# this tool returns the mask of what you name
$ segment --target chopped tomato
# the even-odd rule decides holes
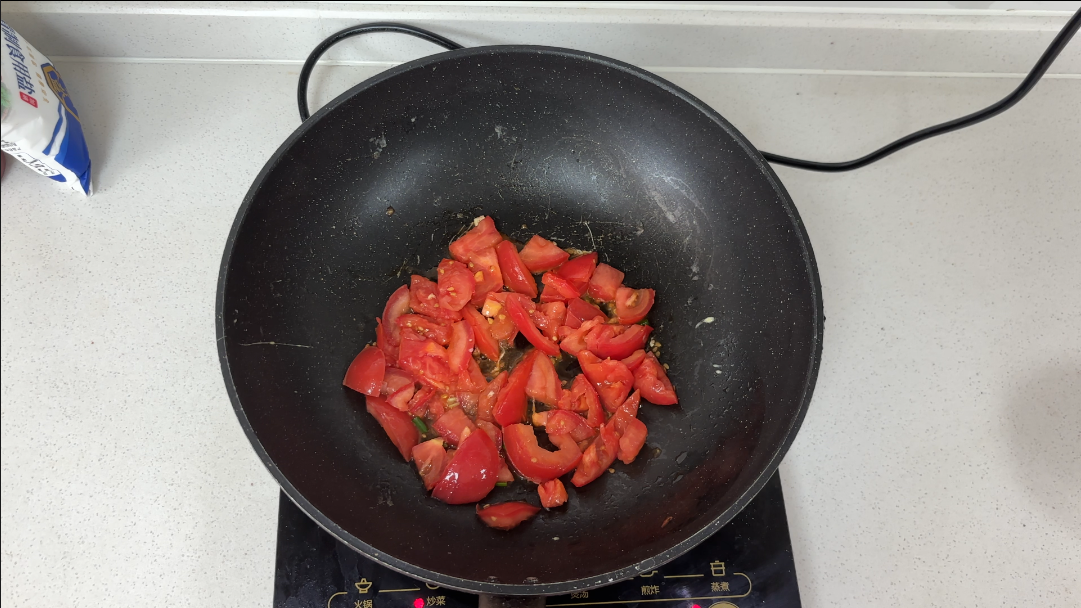
[[[474,275],[463,263],[453,260],[445,259],[438,265],[437,278],[438,299],[441,307],[450,310],[459,310],[471,301],[476,285]]]
[[[431,490],[442,477],[443,472],[447,459],[447,453],[445,449],[443,439],[436,438],[421,443],[413,447],[411,452],[413,460],[427,490]]]
[[[500,341],[512,342],[518,333],[518,329],[507,313],[505,303],[508,292],[490,293],[482,306],[482,315],[492,320],[489,325],[493,337]]]
[[[376,339],[377,345],[383,352],[388,365],[392,365],[396,364],[398,348],[396,344],[392,345],[387,331],[384,330],[382,319],[377,317],[376,320]]]
[[[615,300],[617,289],[622,286],[622,282],[625,276],[623,272],[607,264],[601,263],[596,268],[588,284],[587,293],[596,300],[607,302]]]
[[[540,509],[527,503],[521,502],[508,502],[500,504],[483,507],[477,506],[477,515],[489,527],[502,530],[510,530],[536,515]]]
[[[409,303],[414,312],[425,315],[434,319],[457,320],[461,318],[461,312],[442,307],[439,303],[437,284],[419,275],[412,275],[411,279]]]
[[[480,312],[471,306],[467,306],[462,309],[463,316],[466,322],[468,322],[473,331],[476,349],[491,361],[497,361],[500,356],[500,346],[498,342],[492,334],[487,318],[483,316]]]
[[[532,370],[527,383],[526,394],[536,400],[547,405],[555,407],[562,390],[553,362],[548,356],[537,356],[534,360]]]
[[[601,360],[588,350],[581,350],[578,355],[578,361],[585,375],[596,389],[600,397],[601,402],[608,411],[614,412],[626,399],[634,384],[634,376],[621,361],[610,359]]]
[[[449,368],[447,351],[433,340],[428,339],[423,341],[403,340],[399,351],[399,364],[408,371],[420,382],[441,390],[446,390],[454,381],[454,376]]]
[[[476,427],[488,434],[498,449],[502,448],[502,432],[499,427],[490,422],[478,419],[476,422]]]
[[[375,397],[380,396],[386,365],[386,359],[382,350],[374,346],[367,346],[356,356],[348,368],[343,381],[343,385],[363,394]]]
[[[646,317],[654,302],[655,293],[654,289],[633,289],[621,287],[617,290],[616,301],[616,313],[620,323],[625,324],[632,324],[637,323]]]
[[[539,331],[526,311],[525,297],[520,294],[509,294],[506,298],[506,307],[508,315],[525,338],[539,350],[551,356],[558,356],[560,349],[558,345]]]
[[[525,295],[532,299],[537,297],[537,288],[535,280],[532,275],[522,262],[513,243],[504,240],[495,248],[503,278],[504,284],[512,291]]]
[[[595,252],[590,252],[566,262],[555,271],[558,275],[568,280],[573,287],[577,290],[579,294],[584,293],[593,274],[597,264],[598,254]]]
[[[498,482],[505,482],[507,483],[515,481],[515,477],[506,463],[505,459],[501,455],[500,460],[500,467],[497,479]]]
[[[494,489],[499,469],[499,453],[491,439],[485,432],[472,432],[463,440],[445,468],[442,479],[435,485],[433,497],[449,504],[465,504],[481,500]]]
[[[471,303],[477,306],[481,305],[489,292],[500,292],[503,287],[503,281],[497,255],[493,246],[470,253],[466,266],[472,274],[476,285]]]
[[[410,460],[412,448],[419,442],[419,432],[413,424],[411,417],[390,405],[382,398],[371,396],[366,396],[366,410],[375,417],[400,453],[407,462]]]
[[[601,358],[623,359],[631,356],[635,351],[643,348],[652,329],[650,326],[636,325],[627,326],[606,324],[595,327],[586,337],[586,347],[594,354]]]
[[[449,443],[454,446],[458,446],[470,433],[477,431],[477,427],[466,414],[461,407],[455,407],[446,410],[435,422],[433,425],[434,430]]]
[[[503,388],[507,382],[508,372],[502,371],[488,384],[486,389],[481,393],[478,406],[477,419],[487,421],[494,421],[493,409]]]
[[[558,335],[558,329],[562,324],[566,315],[566,305],[562,302],[548,302],[540,305],[537,309],[531,316],[536,325],[546,337],[554,340]]]
[[[400,342],[400,332],[397,320],[400,316],[409,312],[411,292],[409,286],[402,285],[390,297],[383,311],[382,322],[383,327],[387,334],[388,343],[393,347],[397,347]]]
[[[400,329],[400,336],[402,340],[423,340],[429,338],[444,346],[448,343],[451,332],[451,327],[446,321],[434,319],[418,314],[406,314],[400,316],[397,321]]]
[[[446,410],[448,395],[445,393],[439,393],[428,400],[427,411],[427,417],[430,422],[433,422],[443,415]]]
[[[647,426],[637,418],[632,418],[628,423],[624,431],[619,440],[617,456],[624,464],[630,464],[634,461],[644,444],[647,437]]]
[[[675,391],[663,367],[652,353],[646,353],[644,359],[634,372],[634,387],[642,392],[642,397],[651,403],[658,405],[676,405],[678,401]]]
[[[409,384],[402,387],[386,396],[387,402],[400,411],[404,412],[409,410],[409,403],[415,392],[415,386],[411,381]]]
[[[430,386],[423,386],[420,390],[416,391],[410,399],[408,403],[408,410],[411,415],[423,417],[429,410],[428,406],[437,390]]]
[[[579,374],[572,383],[570,390],[564,391],[557,406],[560,409],[581,412],[586,412],[586,423],[589,427],[598,428],[605,422],[605,415],[597,391],[584,374]]]
[[[578,328],[584,322],[599,317],[605,320],[607,319],[606,315],[597,307],[584,301],[580,298],[575,298],[567,301],[567,315],[565,319],[565,324],[572,328]]]
[[[623,359],[622,361],[633,373],[645,359],[646,350],[637,350],[629,356]]]
[[[474,219],[474,227],[448,246],[453,258],[463,263],[468,261],[469,253],[496,246],[499,242],[503,240],[496,228],[493,220],[488,215]]]
[[[493,418],[499,425],[504,427],[508,425],[521,422],[525,419],[527,402],[525,390],[533,367],[533,362],[537,355],[542,354],[537,350],[532,350],[513,368],[492,409]]]
[[[608,469],[617,457],[619,438],[614,428],[609,425],[605,425],[598,436],[589,447],[584,450],[581,460],[571,480],[576,487],[581,487],[595,480]]]
[[[460,392],[475,393],[479,400],[479,394],[484,391],[487,386],[487,381],[480,369],[476,361],[472,356],[467,359],[466,367],[458,373],[456,389]],[[476,400],[473,404],[476,405]]]
[[[603,318],[595,318],[582,323],[579,328],[573,330],[561,340],[560,345],[561,349],[577,357],[580,352],[587,349],[586,338],[589,332],[594,328],[604,323]]]
[[[520,252],[521,259],[530,272],[535,274],[551,270],[559,266],[569,259],[570,254],[560,248],[555,243],[535,234],[525,245]]]
[[[541,302],[548,302],[565,301],[579,297],[582,294],[566,279],[553,272],[545,272],[541,279],[544,287],[540,298]]]
[[[467,369],[468,364],[472,359],[472,353],[475,340],[472,328],[467,321],[458,321],[453,324],[451,330],[451,337],[447,348],[449,369],[456,374]]]
[[[568,410],[557,409],[546,412],[545,429],[550,437],[558,435],[570,435],[575,442],[587,440],[594,436],[594,431],[580,415]]]
[[[578,463],[582,455],[576,444],[570,441],[554,453],[540,447],[532,426],[524,424],[513,424],[503,428],[504,447],[509,461],[520,474],[527,479],[536,483],[541,483],[558,477],[572,470]]]
[[[538,492],[542,506],[547,509],[555,508],[564,504],[568,498],[568,494],[562,482],[558,479],[554,479],[538,485]]]
[[[392,394],[397,391],[406,386],[412,386],[415,381],[409,373],[395,367],[387,366],[384,373],[384,378],[381,388],[380,395],[385,396]]]

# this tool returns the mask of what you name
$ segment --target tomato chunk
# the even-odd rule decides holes
[[[622,282],[624,278],[624,273],[607,264],[601,263],[596,268],[588,283],[587,292],[593,298],[600,301],[609,302],[616,299],[617,289],[622,286]]]
[[[476,349],[491,361],[497,361],[500,356],[500,347],[499,343],[492,334],[487,318],[483,316],[480,312],[471,306],[467,306],[462,309],[463,316],[466,322],[468,322],[473,331]]]
[[[451,330],[451,337],[447,348],[448,358],[448,364],[451,372],[456,374],[467,369],[472,357],[475,339],[471,325],[465,321],[458,321],[453,324]]]
[[[505,427],[511,424],[523,422],[526,415],[526,387],[532,370],[534,359],[541,353],[536,350],[532,350],[513,368],[492,409],[492,416],[499,425]]]
[[[449,310],[459,310],[471,301],[476,285],[474,274],[470,272],[464,263],[453,260],[445,259],[440,262],[437,272],[438,277],[437,286],[440,306]]]
[[[489,247],[479,251],[471,252],[466,265],[468,269],[473,275],[475,283],[474,295],[471,301],[473,305],[480,306],[488,293],[501,291],[503,287],[503,281],[497,255],[494,247]]]
[[[500,460],[497,448],[488,435],[483,432],[472,432],[463,440],[445,468],[442,479],[434,486],[433,497],[449,504],[465,504],[481,500],[494,489],[499,470]]]
[[[646,317],[654,302],[655,293],[653,289],[633,289],[621,287],[617,290],[616,301],[616,313],[620,323],[625,324],[632,324],[637,323]]]
[[[458,373],[456,388],[458,392],[476,393],[476,396],[472,402],[475,407],[478,399],[479,401],[479,394],[484,391],[487,386],[487,381],[480,369],[476,361],[473,357],[468,357],[465,368]]]
[[[447,351],[432,339],[422,341],[410,340],[403,340],[400,349],[398,361],[402,368],[409,372],[420,382],[441,390],[446,390],[454,381],[454,375],[449,368]]]
[[[447,453],[442,439],[436,438],[419,444],[413,447],[411,452],[412,458],[423,481],[425,488],[430,491],[443,476],[443,471],[447,461]]]
[[[652,353],[645,353],[643,360],[634,372],[634,387],[641,391],[642,397],[651,403],[658,405],[676,405],[678,401],[675,391],[663,367]]]
[[[505,292],[493,293],[488,294],[481,311],[484,317],[491,319],[489,326],[494,338],[499,341],[513,342],[518,332],[517,327],[506,312],[506,297],[511,294]]]
[[[439,302],[437,284],[419,275],[412,275],[411,279],[409,304],[414,312],[436,319],[441,319],[454,321],[461,318],[461,312],[442,307]]]
[[[424,416],[429,410],[428,406],[437,390],[430,386],[423,386],[420,390],[416,391],[409,400],[408,405],[408,412],[414,416]]]
[[[400,331],[397,321],[400,316],[409,312],[411,294],[410,287],[403,285],[396,290],[390,297],[384,309],[382,319],[382,325],[387,334],[388,343],[393,347],[397,347],[400,342]]]
[[[460,262],[467,262],[469,253],[482,250],[489,247],[494,247],[503,240],[496,228],[493,219],[487,216],[482,216],[474,220],[474,227],[465,234],[450,244],[449,249],[453,258]]]
[[[579,297],[582,294],[566,279],[553,272],[545,272],[541,280],[544,287],[540,298],[542,302],[550,302],[565,301]]]
[[[568,498],[568,494],[562,482],[558,479],[554,479],[538,485],[538,493],[543,507],[547,509],[555,508],[564,504]]]
[[[556,452],[551,452],[540,447],[532,426],[524,424],[513,424],[503,428],[503,441],[508,460],[523,477],[536,483],[541,483],[558,477],[572,470],[577,466],[582,455],[576,444],[569,442],[565,444]]]
[[[576,442],[583,441],[592,438],[595,434],[593,430],[581,416],[571,411],[560,409],[546,412],[545,428],[549,436],[568,435]]]
[[[517,294],[508,294],[506,298],[506,307],[508,315],[525,338],[539,350],[550,356],[558,356],[560,351],[559,346],[540,332],[526,311],[527,304],[523,303],[524,296]]]
[[[520,252],[521,259],[530,272],[536,274],[551,270],[559,266],[569,259],[570,254],[560,248],[555,243],[535,234],[525,245]]]
[[[634,385],[634,376],[621,361],[610,359],[601,360],[588,350],[581,350],[578,355],[578,360],[584,374],[595,388],[600,397],[601,402],[608,411],[614,412],[626,399]]]
[[[547,338],[555,340],[558,335],[558,329],[562,324],[566,315],[566,305],[562,302],[548,302],[540,305],[536,311],[530,315],[537,327]]]
[[[537,288],[535,280],[532,275],[522,262],[513,243],[504,240],[495,248],[503,278],[504,283],[510,290],[526,295],[531,299],[537,297]]]
[[[471,421],[464,411],[462,407],[455,407],[446,410],[435,422],[433,426],[436,432],[450,444],[457,447],[470,433],[477,431],[478,427]]]
[[[633,372],[636,370],[645,358],[646,351],[645,350],[638,350],[622,360],[623,363]]]
[[[384,396],[392,394],[404,387],[413,385],[415,381],[409,373],[395,367],[387,366],[385,369],[380,395]]]
[[[495,445],[496,445],[497,449],[501,449],[502,445],[502,432],[498,426],[489,422],[482,420],[477,420],[476,427],[489,435]]]
[[[597,392],[594,387],[584,374],[579,374],[572,383],[570,390],[565,390],[556,406],[560,409],[581,412],[586,412],[586,423],[589,427],[598,428],[605,422],[605,414]]]
[[[562,390],[553,362],[549,357],[544,355],[535,357],[532,370],[527,383],[526,394],[536,400],[550,406],[556,406]]]
[[[375,417],[407,463],[411,457],[412,448],[419,442],[419,432],[413,424],[411,417],[390,405],[382,398],[371,396],[366,396],[366,410]]]
[[[389,332],[384,329],[382,319],[377,317],[376,320],[376,336],[378,348],[383,351],[387,365],[395,365],[397,360],[397,355],[398,349],[397,344],[390,344]]]
[[[569,281],[579,294],[584,293],[597,265],[598,255],[596,252],[590,252],[566,262],[556,270],[556,273]]]
[[[586,347],[593,353],[601,358],[623,359],[631,356],[635,351],[643,348],[652,329],[651,327],[642,325],[620,326],[605,324],[596,327],[586,335]]]
[[[580,463],[576,469],[571,481],[577,487],[581,487],[595,480],[607,470],[616,459],[619,447],[619,436],[610,425],[605,425],[596,439],[584,450]]]
[[[498,374],[487,386],[480,396],[478,406],[477,419],[490,422],[494,420],[493,409],[503,388],[507,382],[508,376],[508,372],[504,371]]]
[[[343,381],[343,385],[356,391],[374,397],[378,397],[381,391],[386,367],[386,359],[382,350],[374,346],[367,346],[356,356],[348,368]]]
[[[540,509],[527,503],[515,501],[482,507],[477,506],[477,515],[489,527],[502,530],[510,530],[536,515]]]
[[[636,458],[641,449],[644,445],[647,437],[647,426],[637,418],[632,418],[628,423],[624,431],[619,440],[617,456],[624,464],[631,464]]]
[[[604,323],[603,317],[589,320],[582,323],[580,327],[572,331],[561,340],[560,345],[561,349],[577,357],[579,353],[587,348],[586,339],[589,332],[594,328]]]
[[[400,336],[402,340],[418,340],[431,339],[442,345],[447,345],[451,332],[450,326],[446,321],[434,319],[419,314],[406,314],[400,316],[397,321],[400,329]]]
[[[603,320],[606,320],[606,315],[597,307],[579,298],[575,298],[567,301],[567,315],[565,319],[565,324],[572,328],[578,328],[584,322],[599,317]]]

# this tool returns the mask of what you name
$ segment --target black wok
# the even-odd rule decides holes
[[[438,585],[487,594],[549,595],[591,588],[656,568],[698,544],[735,516],[775,471],[796,433],[811,397],[820,358],[823,318],[819,279],[810,243],[791,199],[757,150],[720,115],[678,87],[635,67],[589,53],[541,47],[501,46],[443,52],[387,71],[345,92],[302,124],[275,153],[255,180],[237,215],[222,261],[217,304],[218,345],[227,388],[250,441],[291,500],[344,543],[384,565]],[[504,534],[484,527],[470,506],[449,506],[428,498],[412,466],[403,462],[375,420],[365,412],[363,398],[340,385],[350,360],[374,335],[374,322],[389,294],[412,274],[429,272],[445,254],[447,244],[480,214],[492,215],[503,232],[521,243],[537,232],[566,246],[599,251],[603,260],[626,271],[626,285],[655,287],[658,301],[650,317],[681,401],[679,407],[643,406],[650,436],[639,460],[581,489],[570,489],[569,503]],[[515,483],[492,494],[488,500],[537,499],[527,483]]]

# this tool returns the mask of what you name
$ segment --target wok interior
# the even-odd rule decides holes
[[[716,520],[734,517],[736,503],[786,447],[813,378],[816,326],[815,284],[802,233],[786,206],[783,192],[724,124],[673,92],[621,67],[564,52],[496,48],[449,54],[382,78],[314,120],[271,164],[251,192],[248,211],[236,233],[222,300],[225,351],[236,395],[256,441],[312,514],[354,547],[419,577],[477,591],[483,583],[607,583],[607,575],[663,554]],[[481,214],[491,215],[505,234],[521,243],[537,232],[567,247],[600,251],[600,259],[626,271],[625,284],[658,290],[651,321],[681,401],[680,407],[642,406],[650,438],[637,461],[581,489],[570,489],[569,503],[507,533],[486,529],[469,506],[447,506],[428,497],[411,464],[403,462],[358,395],[340,385],[348,362],[374,336],[375,320],[390,293],[416,272],[430,271],[445,254],[447,244]],[[489,502],[536,497],[531,483],[496,489]]]

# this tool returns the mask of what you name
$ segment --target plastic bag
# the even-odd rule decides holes
[[[35,49],[11,27],[0,20],[3,47],[0,86],[2,117],[0,124],[0,148],[35,171],[86,195],[91,194],[91,163],[78,113],[59,74],[46,57]]]

